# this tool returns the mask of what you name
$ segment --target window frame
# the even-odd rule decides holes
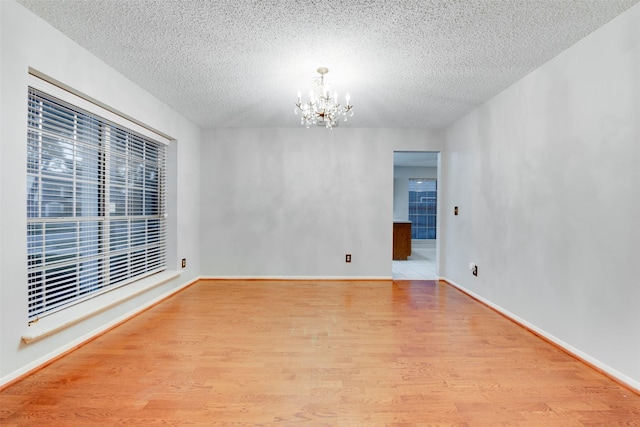
[[[437,239],[437,233],[438,186],[438,182],[437,178],[408,178],[408,218],[412,223],[412,239],[423,240],[433,240]],[[419,200],[412,200],[412,192],[416,194],[422,192],[427,193]],[[424,187],[424,191],[411,190],[417,186]],[[434,188],[430,190],[428,184],[433,184]],[[424,231],[424,237],[420,237],[421,231]],[[429,193],[435,193],[430,196]]]
[[[166,198],[167,194],[167,186],[166,175],[168,147],[171,140],[134,121],[87,98],[79,96],[62,87],[53,84],[30,73],[28,81],[28,99],[32,99],[31,88],[64,103],[84,114],[88,114],[107,125],[104,130],[109,127],[120,128],[132,135],[155,144],[162,153],[157,171],[158,187],[158,211],[156,216],[159,221],[159,254],[155,259],[161,262],[137,275],[128,275],[123,281],[113,284],[103,277],[100,289],[81,295],[51,309],[39,310],[27,309],[29,324],[105,293],[128,285],[162,272],[167,269],[168,238]],[[108,187],[109,189],[111,182],[108,160],[110,156],[105,154],[96,168],[104,170],[98,180],[107,179],[102,184],[104,193],[100,197],[96,213],[90,220],[102,220],[106,225],[101,229],[98,241],[106,240],[101,245],[102,252],[95,259],[104,263],[110,254],[111,238],[109,234],[111,211]],[[27,244],[29,248],[29,224],[43,223],[52,224],[68,222],[81,222],[76,213],[77,192],[73,192],[73,216],[58,216],[44,222],[40,203],[38,217],[29,217],[29,207],[27,207]],[[27,292],[29,292],[29,275],[35,270],[27,265]],[[141,221],[141,216],[125,215],[131,221]],[[101,269],[103,275],[110,270],[108,265]],[[27,142],[32,129],[28,125]],[[76,189],[75,170],[72,184]],[[27,205],[29,202],[29,188],[27,188]],[[38,268],[41,272],[47,266]],[[32,182],[28,177],[27,186]],[[30,177],[29,167],[26,175]]]

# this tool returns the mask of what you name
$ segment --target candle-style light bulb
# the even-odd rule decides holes
[[[349,105],[350,97],[350,96],[347,92],[346,97],[346,101],[347,105]]]

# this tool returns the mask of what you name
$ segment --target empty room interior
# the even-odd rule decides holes
[[[640,425],[640,4],[638,0],[298,1],[0,0],[0,425],[89,425],[386,425],[529,426]]]

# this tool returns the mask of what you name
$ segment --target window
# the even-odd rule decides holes
[[[409,181],[409,219],[412,223],[412,239],[436,239],[437,188],[437,181],[432,179],[421,179],[411,178]]]
[[[28,315],[30,321],[166,269],[165,169],[166,146],[121,125],[31,87],[28,94],[27,178]]]

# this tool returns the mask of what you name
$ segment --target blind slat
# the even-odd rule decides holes
[[[28,248],[27,273],[29,319],[44,316],[166,268],[166,227],[165,190],[166,146],[31,87],[28,106],[27,243]]]

